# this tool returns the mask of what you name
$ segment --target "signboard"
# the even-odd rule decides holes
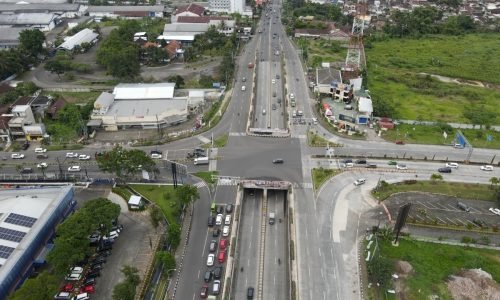
[[[345,121],[355,124],[356,122],[355,118],[354,117],[342,114],[339,114],[339,120]]]

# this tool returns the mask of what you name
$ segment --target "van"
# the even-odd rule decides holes
[[[457,202],[457,207],[467,212],[470,212],[470,207],[469,207],[465,204],[461,202]]]
[[[276,213],[272,212],[270,213],[269,214],[269,224],[272,225],[275,223],[275,214]]]
[[[266,110],[264,108],[262,111],[262,115],[266,115]]]
[[[247,290],[247,299],[253,299],[254,293],[254,289],[253,287],[249,287]]]
[[[195,158],[194,160],[194,164],[196,165],[209,164],[209,158],[207,157],[198,157],[200,158]]]

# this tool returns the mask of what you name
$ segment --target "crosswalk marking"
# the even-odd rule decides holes
[[[197,138],[202,142],[206,144],[206,143],[210,143],[211,141],[211,140],[201,135],[198,135]]]
[[[231,132],[230,131],[229,136],[246,136],[246,133],[244,132]]]
[[[205,182],[206,181],[201,181],[194,184],[194,186],[198,188],[203,188],[203,187],[207,186]]]
[[[293,138],[306,139],[307,136],[303,134],[296,134],[292,133],[291,136]]]
[[[217,184],[217,185],[222,186],[234,186],[238,184],[238,181],[236,180],[224,178],[220,178],[222,179],[218,179]]]

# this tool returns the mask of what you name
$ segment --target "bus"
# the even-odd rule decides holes
[[[216,206],[215,202],[212,202],[211,207],[211,212],[214,213],[216,212]]]

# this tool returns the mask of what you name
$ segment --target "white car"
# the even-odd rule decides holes
[[[226,237],[229,235],[229,226],[225,226],[224,225],[222,234],[225,238]]]
[[[82,155],[84,154],[78,156],[79,161],[80,160],[90,160],[91,156],[90,158],[90,155]]]
[[[408,168],[406,165],[402,164],[397,164],[396,167],[398,170],[407,170]]]
[[[294,99],[294,94],[292,93],[290,93],[289,97],[290,99]]]
[[[350,168],[354,167],[354,164],[352,163],[346,163],[342,165],[344,168]]]
[[[70,153],[66,153],[66,157],[69,158],[77,158],[79,156],[78,153],[68,152]]]
[[[81,171],[81,167],[79,166],[72,166],[68,168],[68,172],[79,172]]]
[[[354,182],[355,187],[356,186],[358,186],[364,184],[366,181],[366,179],[362,178],[360,178],[358,179]]]
[[[47,168],[48,166],[49,165],[45,162],[43,162],[38,164],[37,163],[37,168]]]
[[[483,165],[485,166],[481,166],[480,169],[484,171],[493,171],[493,166],[491,165]]]
[[[222,214],[218,214],[216,217],[216,220],[215,224],[218,225],[222,225],[223,214],[222,216]]]
[[[151,156],[151,158],[156,159],[161,159],[162,157],[162,155],[157,153],[152,153]]]
[[[230,225],[231,223],[231,215],[226,215],[225,220],[225,225]]]
[[[47,149],[43,148],[35,148],[35,153],[43,153],[47,152]]]
[[[243,85],[241,88],[242,91],[245,91],[246,90],[246,86]]]
[[[489,211],[495,214],[500,216],[500,209],[494,208],[489,208]]]
[[[13,159],[22,159],[26,156],[24,154],[14,153],[11,155],[12,160]]]
[[[115,240],[117,237],[118,239],[119,233],[116,231],[111,231],[107,236],[107,238]]]
[[[276,82],[276,80],[274,79],[272,79],[272,84],[275,84]]]
[[[318,123],[318,122],[317,118],[312,118],[313,125],[317,125]]]
[[[215,255],[213,254],[209,254],[207,260],[207,266],[209,266],[209,267],[214,265]]]
[[[88,300],[90,299],[90,295],[87,293],[82,293],[77,295],[72,299],[75,300]]]
[[[81,267],[74,267],[70,269],[69,272],[71,274],[79,274],[83,273],[83,268]]]
[[[447,162],[445,166],[451,168],[455,168],[456,170],[459,166],[458,163],[450,162],[448,164]]]

